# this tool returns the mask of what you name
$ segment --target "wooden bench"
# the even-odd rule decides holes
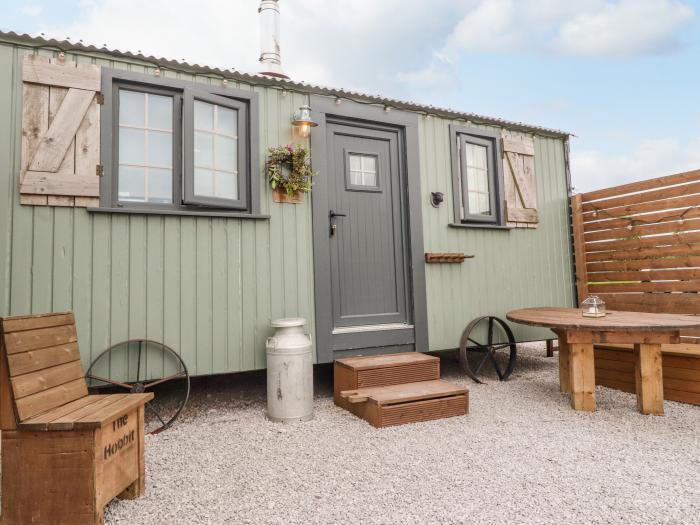
[[[700,405],[700,347],[696,344],[671,344],[662,346],[663,399],[692,404]],[[595,346],[595,380],[597,385],[633,393],[635,392],[635,358],[634,351],[631,345],[616,344],[601,344]]]
[[[0,427],[2,431],[2,515],[0,520],[3,525],[49,524],[103,524],[103,507],[115,497],[134,498],[143,493],[145,484],[144,457],[144,404],[153,398],[153,393],[136,394],[89,395],[80,358],[74,317],[71,312],[0,318]]]

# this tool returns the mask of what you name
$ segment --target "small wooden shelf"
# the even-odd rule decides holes
[[[463,253],[456,252],[452,252],[436,253],[430,252],[425,254],[425,259],[426,263],[463,263],[465,259],[474,258],[474,255],[467,255]]]

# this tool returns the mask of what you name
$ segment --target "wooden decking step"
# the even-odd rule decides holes
[[[416,352],[407,352],[403,353],[388,354],[373,356],[359,356],[336,360],[334,366],[334,400],[337,405],[349,410],[349,402],[338,395],[341,391],[367,387],[387,386],[413,382],[434,380],[440,378],[440,362],[439,358]]]
[[[348,410],[377,428],[468,414],[468,389],[438,379],[385,386],[359,388],[339,391],[339,397],[347,402]]]

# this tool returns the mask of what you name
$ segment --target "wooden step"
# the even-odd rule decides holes
[[[334,400],[337,405],[349,410],[349,402],[338,395],[341,391],[361,388],[386,386],[423,381],[435,380],[440,378],[440,362],[439,358],[416,352],[404,352],[406,353],[388,354],[373,356],[359,356],[336,360],[334,366]]]
[[[376,387],[368,387],[339,391],[339,397],[347,402],[348,410],[378,428],[468,414],[468,390],[443,380],[434,380]]]

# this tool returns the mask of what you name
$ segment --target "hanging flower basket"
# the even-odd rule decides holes
[[[310,167],[310,154],[308,149],[301,145],[290,145],[268,148],[268,159],[266,163],[267,174],[273,193],[274,202],[298,203],[303,202],[303,194],[311,191],[312,185],[312,177],[317,174]]]

